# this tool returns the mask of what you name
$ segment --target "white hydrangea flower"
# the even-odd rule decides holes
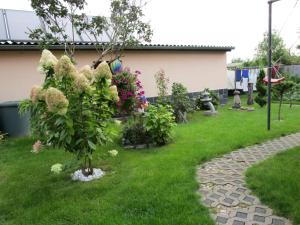
[[[118,151],[116,150],[111,150],[109,151],[108,151],[111,156],[114,157],[118,155]]]
[[[58,61],[57,59],[49,50],[45,49],[42,51],[42,55],[39,62],[38,67],[38,71],[43,74],[47,74],[50,69],[54,69]]]
[[[58,174],[62,171],[63,167],[63,165],[59,163],[52,165],[51,168],[51,172],[55,173],[53,174]]]

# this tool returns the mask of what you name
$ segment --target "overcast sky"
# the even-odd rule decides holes
[[[150,23],[154,31],[154,35],[152,39],[152,43],[159,44],[182,44],[235,46],[235,50],[228,54],[228,62],[233,58],[239,57],[244,59],[253,57],[257,44],[263,37],[263,33],[268,29],[268,7],[267,0],[149,0],[145,10],[146,18]],[[297,0],[282,0],[273,4],[273,28],[279,30],[288,48],[299,54],[295,47],[300,44],[300,1],[294,7]],[[109,15],[109,6],[110,0],[87,0],[86,13],[93,15]],[[0,0],[0,8],[30,10],[30,0]]]

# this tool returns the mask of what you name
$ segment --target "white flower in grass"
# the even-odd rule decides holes
[[[52,165],[51,168],[51,172],[53,172],[55,174],[59,174],[63,169],[63,165],[59,163]]]
[[[108,151],[111,156],[114,157],[118,155],[118,151],[116,150],[111,150],[109,151]]]

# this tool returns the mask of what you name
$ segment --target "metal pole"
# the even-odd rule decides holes
[[[272,70],[271,66],[272,66],[272,44],[272,3],[274,2],[270,1],[268,2],[269,6],[269,21],[268,40],[268,92],[267,117],[267,129],[270,130],[271,128],[271,90],[272,86],[271,82]]]
[[[272,70],[272,3],[279,1],[281,0],[270,0],[269,2],[268,0],[269,8],[269,21],[268,40],[268,98],[267,121],[267,129],[270,130],[271,128],[271,92],[272,86],[271,82]]]

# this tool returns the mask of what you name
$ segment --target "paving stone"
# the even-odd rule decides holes
[[[228,220],[229,219],[224,217],[218,216],[217,215],[216,221],[217,223],[226,224]]]
[[[260,203],[258,198],[252,195],[250,190],[245,186],[244,173],[250,166],[278,153],[300,145],[300,133],[289,135],[272,141],[268,141],[262,144],[251,146],[237,150],[227,154],[222,157],[216,158],[211,161],[199,166],[197,170],[197,179],[200,184],[199,193],[201,194],[203,204],[210,208],[210,212],[218,224],[235,225],[250,225],[254,224],[265,225],[291,225],[290,221],[283,218],[272,215],[272,210]]]
[[[230,198],[226,198],[225,197],[224,202],[231,204],[235,201],[234,200]]]
[[[245,225],[245,222],[237,220],[234,220],[232,224],[233,225]]]
[[[265,222],[265,217],[264,216],[254,215],[253,220],[257,222]]]
[[[236,215],[236,217],[245,219],[246,217],[247,219],[248,214],[243,212],[237,212]]]
[[[242,199],[247,202],[252,203],[255,201],[255,198],[254,198],[247,196],[244,198]]]
[[[217,192],[224,194],[228,192],[228,190],[224,189],[220,189],[216,191],[219,191]]]
[[[214,193],[210,195],[210,198],[218,199],[222,197],[222,196]]]
[[[284,220],[280,219],[272,219],[272,225],[285,225],[285,224]]]
[[[232,193],[228,196],[230,196],[234,198],[238,198],[242,195],[237,193]]]
[[[256,213],[266,214],[267,210],[263,208],[260,207],[256,207],[255,210]]]
[[[244,192],[248,189],[244,188],[237,188],[236,191],[239,192]]]

